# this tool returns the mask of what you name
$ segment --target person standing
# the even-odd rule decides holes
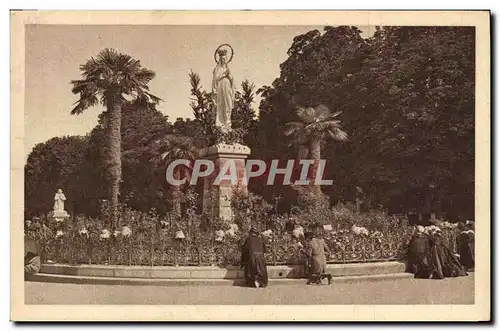
[[[250,230],[249,236],[246,239],[242,248],[241,266],[245,268],[245,284],[248,286],[257,288],[262,287],[266,287],[268,284],[268,275],[265,257],[266,249],[264,241],[260,238],[259,233],[253,226]]]
[[[332,278],[331,274],[326,274],[325,272],[327,263],[326,256],[325,252],[329,252],[329,249],[324,240],[314,236],[313,232],[305,232],[306,248],[306,252],[309,263],[309,279],[307,284],[321,284],[322,279],[326,278],[328,279],[328,283],[330,286]]]

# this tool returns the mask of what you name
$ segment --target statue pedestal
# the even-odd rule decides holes
[[[71,216],[65,211],[54,211],[53,214],[53,216],[56,221],[56,222],[60,222],[64,221]]]
[[[245,172],[245,160],[250,154],[250,148],[240,144],[224,144],[222,143],[202,149],[199,157],[214,161],[214,170],[211,175],[204,177],[203,202],[203,212],[207,215],[215,217],[219,217],[225,220],[232,220],[234,214],[231,205],[231,201],[233,190],[237,184],[244,190],[248,189],[243,179]],[[236,181],[235,186],[232,181],[228,179],[221,180],[218,184],[215,181],[220,172],[228,162],[234,162],[235,167],[231,167],[224,173],[229,174],[230,169],[235,169]]]

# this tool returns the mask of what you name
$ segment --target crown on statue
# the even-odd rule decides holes
[[[219,56],[225,56],[227,54],[227,50],[225,49],[219,49],[218,52]]]

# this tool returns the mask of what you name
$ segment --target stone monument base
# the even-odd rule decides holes
[[[214,161],[215,168],[211,175],[204,178],[203,203],[203,212],[207,215],[214,217],[218,217],[229,221],[233,219],[234,214],[231,207],[231,200],[235,186],[239,185],[243,190],[247,189],[245,181],[243,180],[245,173],[245,160],[251,152],[250,148],[241,144],[228,144],[222,143],[202,149],[199,157]],[[224,167],[228,167],[228,171],[235,170],[236,180],[235,182],[228,179],[221,180],[220,183],[215,183],[216,179],[220,172]],[[232,162],[231,167],[227,162]]]
[[[54,211],[53,214],[54,219],[58,222],[64,221],[65,220],[71,216],[65,211]]]

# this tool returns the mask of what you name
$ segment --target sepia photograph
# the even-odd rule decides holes
[[[490,19],[489,11],[451,12],[242,12],[171,12],[11,11],[11,320],[16,321],[148,321],[231,320],[294,321],[407,321],[486,321],[490,319]],[[24,267],[19,261],[24,245]]]

